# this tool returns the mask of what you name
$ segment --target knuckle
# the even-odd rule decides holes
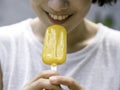
[[[27,84],[23,86],[23,90],[31,90],[32,87],[31,84]]]
[[[69,80],[69,84],[70,86],[75,84],[75,83],[74,79],[70,77]]]
[[[25,86],[24,85],[23,90],[28,90],[28,88],[29,87]]]
[[[80,90],[86,90],[86,88],[82,86],[81,85]]]
[[[41,78],[37,81],[37,85],[38,83],[39,85],[44,83],[46,81],[42,78]]]
[[[36,81],[30,84],[31,87],[36,87],[43,84],[44,82],[45,81],[41,78]]]

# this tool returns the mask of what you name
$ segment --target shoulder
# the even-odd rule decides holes
[[[103,32],[104,38],[104,40],[112,44],[120,44],[120,30],[116,30],[105,26],[103,25],[99,25],[102,27],[100,28],[104,33]]]
[[[0,27],[0,38],[3,37],[11,36],[16,35],[24,31],[24,30],[27,26],[28,20],[24,20],[26,21],[22,21],[18,23],[6,26],[4,26]]]
[[[0,27],[0,52],[6,51],[7,49],[7,53],[9,49],[10,50],[13,46],[14,48],[16,44],[17,46],[20,41],[22,43],[24,40],[26,33],[27,35],[26,31],[29,31],[27,29],[29,28],[26,28],[30,26],[27,26],[28,22],[29,21],[24,20],[26,21],[24,21],[14,24],[7,26]]]
[[[103,51],[107,58],[107,55],[111,61],[112,60],[114,64],[115,62],[116,67],[118,64],[119,69],[120,67],[120,31],[118,30],[117,30],[110,28],[107,27],[102,25],[101,29],[103,29],[101,31],[105,33],[101,34],[101,38],[103,34],[103,37],[101,45],[103,47]]]
[[[26,20],[15,24],[14,24],[6,26],[4,26],[0,27],[0,61],[5,59],[3,58],[8,56],[8,53],[9,55],[12,51],[13,50],[17,49],[16,48],[16,47],[24,45],[23,44],[23,43],[26,39],[24,41],[25,35],[28,33],[25,33],[29,30],[27,30],[29,26],[29,21]]]
[[[24,34],[27,30],[29,26],[29,20],[24,20],[26,21],[22,21],[18,23],[6,26],[4,26],[0,27],[0,42],[3,41],[8,41],[13,40],[23,35],[23,32]]]
[[[100,27],[100,32],[102,32],[99,36],[101,39],[102,37],[101,42],[102,43],[99,43],[102,48],[103,46],[103,50],[107,50],[108,52],[113,54],[113,56],[119,55],[119,56],[119,60],[120,58],[119,52],[120,54],[120,31],[118,30],[112,29],[107,27],[103,25],[100,25],[101,29]]]

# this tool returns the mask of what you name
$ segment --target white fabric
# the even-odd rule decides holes
[[[77,52],[73,53],[67,55],[67,60],[65,64],[58,66],[58,72],[63,75],[72,77],[78,81],[80,85],[86,87],[86,90],[120,90],[120,38],[120,32],[113,30],[110,29],[106,27],[101,24],[98,24],[99,28],[99,30],[96,36],[95,37],[88,46],[81,50]],[[3,78],[3,90],[22,90],[23,85],[30,81],[31,79],[39,73],[44,70],[50,69],[50,66],[44,65],[41,59],[41,55],[42,45],[37,39],[34,35],[32,31],[29,23],[31,19],[24,21],[10,26],[2,27],[0,29],[0,62],[2,70]],[[68,90],[65,86],[66,89],[63,90]]]

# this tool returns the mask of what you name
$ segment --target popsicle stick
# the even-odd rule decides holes
[[[51,70],[57,71],[57,65],[53,66],[52,64],[51,66]]]

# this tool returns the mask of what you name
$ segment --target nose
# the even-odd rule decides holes
[[[48,6],[55,11],[61,11],[67,9],[69,5],[67,4],[69,4],[67,0],[49,0],[48,2]]]

